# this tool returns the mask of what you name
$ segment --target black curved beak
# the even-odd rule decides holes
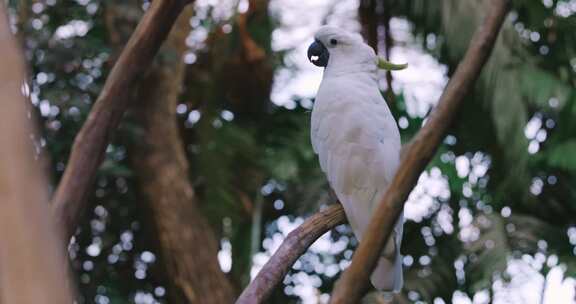
[[[321,67],[326,67],[328,63],[329,55],[329,53],[327,49],[320,41],[316,40],[309,46],[307,53],[308,57],[308,59],[315,65]]]

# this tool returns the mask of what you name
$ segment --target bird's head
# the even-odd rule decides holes
[[[407,65],[394,65],[377,56],[372,48],[364,42],[362,38],[359,34],[347,32],[338,27],[330,26],[323,26],[316,33],[314,42],[308,47],[308,58],[315,66],[326,67],[329,65],[336,65],[343,67],[348,65],[371,64],[376,64],[381,68],[389,70],[402,69]]]

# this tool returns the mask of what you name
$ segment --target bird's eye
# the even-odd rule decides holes
[[[338,43],[339,42],[335,39],[331,39],[330,42],[332,46],[336,46]]]

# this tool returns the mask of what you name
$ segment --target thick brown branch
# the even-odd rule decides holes
[[[474,35],[466,55],[448,84],[440,99],[438,106],[430,116],[428,122],[416,135],[403,158],[397,173],[391,185],[376,209],[367,230],[354,256],[351,264],[336,284],[331,299],[331,303],[358,303],[362,295],[362,289],[367,285],[370,274],[374,268],[378,257],[385,242],[388,238],[395,222],[403,208],[405,200],[416,183],[418,178],[435,153],[465,96],[472,87],[482,68],[488,59],[508,10],[508,0],[494,0],[491,8],[482,25]]]
[[[69,279],[66,273],[64,247],[60,245],[59,236],[55,222],[49,215],[47,183],[40,169],[40,161],[34,159],[34,150],[30,137],[34,134],[31,120],[27,118],[30,110],[22,92],[25,81],[22,51],[17,48],[16,40],[11,34],[4,3],[0,1],[0,77],[0,103],[3,107],[0,111],[0,292],[0,303],[19,303],[23,304],[42,303],[73,303]]]
[[[75,139],[67,166],[61,181],[52,200],[52,204],[57,221],[63,228],[65,240],[69,238],[74,232],[81,216],[87,204],[86,200],[87,194],[94,181],[95,175],[103,159],[105,150],[110,140],[111,135],[117,127],[123,114],[127,107],[135,86],[151,63],[160,46],[167,36],[173,24],[185,5],[189,1],[169,0],[152,1],[150,7],[139,24],[119,58],[106,81],[103,89],[81,130]]]
[[[246,304],[263,303],[270,295],[274,289],[283,279],[289,269],[311,244],[326,232],[336,226],[345,222],[345,215],[343,209],[340,204],[334,204],[310,217],[301,225],[290,233],[267,263],[263,267],[255,278],[243,292],[236,302],[236,304]]]

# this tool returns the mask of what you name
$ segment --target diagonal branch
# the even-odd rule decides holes
[[[367,286],[369,277],[376,264],[378,257],[385,242],[388,238],[410,192],[416,183],[419,176],[434,155],[448,128],[454,120],[455,115],[466,95],[470,91],[489,57],[501,27],[509,8],[508,0],[492,0],[491,8],[482,25],[473,36],[468,51],[444,91],[437,107],[431,114],[426,124],[416,135],[406,151],[396,175],[386,193],[375,210],[367,230],[353,258],[350,266],[335,285],[330,303],[358,303],[362,295],[362,289]]]
[[[411,142],[402,148],[402,163],[390,189],[394,189],[387,193],[376,210],[367,232],[354,257],[352,264],[334,288],[332,303],[357,303],[368,282],[368,278],[374,266],[385,240],[389,237],[393,224],[403,208],[404,202],[416,182],[418,177],[433,156],[463,99],[474,83],[490,54],[502,23],[508,10],[508,0],[493,0],[494,4],[483,25],[473,37],[467,54],[446,88],[435,111],[431,114],[428,121]],[[335,226],[345,222],[345,215],[340,205],[335,205],[312,216],[286,238],[280,247],[238,299],[236,304],[255,303],[263,303],[282,280],[289,268],[316,239]]]
[[[53,210],[58,222],[62,227],[65,240],[69,239],[74,232],[82,214],[87,205],[86,198],[95,178],[96,173],[104,157],[105,150],[112,134],[116,129],[124,112],[127,108],[136,85],[152,62],[162,43],[166,38],[176,19],[185,5],[192,1],[176,0],[159,0],[152,1],[151,5],[128,42],[106,81],[104,87],[92,109],[87,120],[76,137],[66,169],[52,200]]]
[[[236,304],[244,304],[263,303],[271,294],[273,290],[282,280],[291,266],[307,249],[316,240],[326,232],[332,228],[345,222],[345,215],[343,209],[339,203],[332,205],[308,218],[304,223],[290,233],[278,249],[236,301]]]

